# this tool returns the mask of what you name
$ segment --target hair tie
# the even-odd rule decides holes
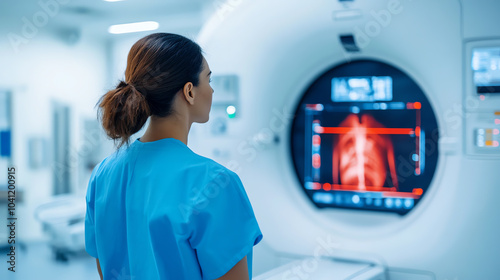
[[[120,81],[119,86],[118,84],[118,88],[121,88],[130,87],[136,90],[137,92],[137,90],[133,84],[125,82],[126,81]]]
[[[142,92],[138,90],[137,89],[133,84],[125,82],[126,81],[120,81],[120,82],[117,88],[123,88],[128,87],[132,88],[135,93],[141,95],[147,102],[147,95]]]
[[[133,84],[125,82],[126,81],[120,81],[120,82],[117,88],[123,88],[130,87],[135,92],[145,97],[147,96],[140,91],[138,90],[137,89]]]

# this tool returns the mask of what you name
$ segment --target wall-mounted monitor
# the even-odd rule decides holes
[[[473,80],[476,90],[476,94],[500,94],[500,47],[486,47],[484,48],[474,48],[472,51],[472,59],[471,66],[473,73]]]

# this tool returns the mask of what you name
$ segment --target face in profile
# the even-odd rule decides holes
[[[194,106],[194,121],[200,123],[206,123],[209,119],[209,115],[212,103],[212,95],[214,91],[210,85],[211,77],[211,71],[207,61],[203,57],[203,69],[200,74],[199,78],[199,82],[198,86],[194,87],[195,94],[196,94]]]

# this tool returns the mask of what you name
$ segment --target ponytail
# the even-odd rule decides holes
[[[121,140],[118,146],[118,149],[125,144],[129,144],[130,137],[142,128],[150,115],[150,109],[146,97],[142,94],[132,85],[121,81],[117,87],[103,95],[99,101],[98,115],[103,126],[108,136],[116,142],[117,140]]]

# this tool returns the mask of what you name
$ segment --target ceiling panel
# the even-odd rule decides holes
[[[107,28],[113,24],[152,20],[160,22],[160,29],[164,30],[184,28],[190,30],[199,29],[205,20],[206,11],[213,8],[214,0],[128,0],[116,2],[76,0],[2,0],[0,4],[0,31],[4,34],[10,32],[21,33],[26,21],[35,22],[38,15],[42,21],[45,14],[48,19],[47,24],[41,27],[48,29],[77,29],[89,34],[107,36]],[[39,3],[48,3],[43,6]]]

